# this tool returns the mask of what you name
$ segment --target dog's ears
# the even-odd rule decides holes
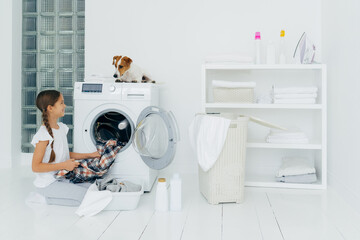
[[[128,57],[124,57],[123,59],[126,63],[130,65],[132,63],[132,59]]]
[[[113,57],[113,61],[112,65],[115,65],[115,68],[117,68],[117,65],[122,56],[115,56]]]
[[[113,58],[112,65],[115,65],[115,60],[116,60],[118,56],[114,56]]]

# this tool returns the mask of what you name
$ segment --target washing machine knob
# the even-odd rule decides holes
[[[114,92],[116,89],[116,87],[112,85],[109,87],[109,91],[111,92]]]

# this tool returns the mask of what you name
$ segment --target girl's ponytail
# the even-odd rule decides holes
[[[45,110],[42,110],[42,120],[48,132],[53,139],[52,144],[51,142],[51,147],[52,151],[51,151],[49,163],[53,162],[55,161],[55,157],[56,157],[55,153],[53,149],[54,139],[53,133],[48,121],[47,109],[43,109]]]
[[[42,120],[48,132],[53,139],[51,146],[52,151],[51,152],[49,163],[54,162],[56,156],[54,150],[53,151],[54,138],[52,130],[48,121],[48,117],[47,108],[49,105],[54,106],[60,96],[60,92],[59,92],[55,90],[46,90],[39,93],[36,100],[36,105],[38,108],[42,113]]]

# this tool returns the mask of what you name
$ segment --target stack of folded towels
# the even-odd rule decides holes
[[[266,138],[266,142],[271,143],[282,143],[287,144],[291,143],[298,144],[305,144],[309,143],[309,140],[305,133],[301,131],[296,128],[289,130],[269,129],[271,130]]]
[[[316,87],[297,87],[281,88],[273,86],[273,98],[274,104],[315,104],[316,102],[318,88]]]
[[[314,161],[309,159],[297,157],[286,157],[282,159],[283,161],[281,166],[276,175],[276,181],[280,182],[291,183],[313,183],[317,181],[316,170],[314,166]]]

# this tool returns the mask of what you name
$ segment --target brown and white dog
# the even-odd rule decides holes
[[[116,77],[116,82],[135,82],[133,83],[140,82],[146,83],[150,82],[154,83],[156,82],[152,80],[141,70],[142,69],[133,63],[132,59],[126,56],[114,56],[113,59],[113,63],[112,63],[115,67],[116,70],[113,76],[115,79]]]

